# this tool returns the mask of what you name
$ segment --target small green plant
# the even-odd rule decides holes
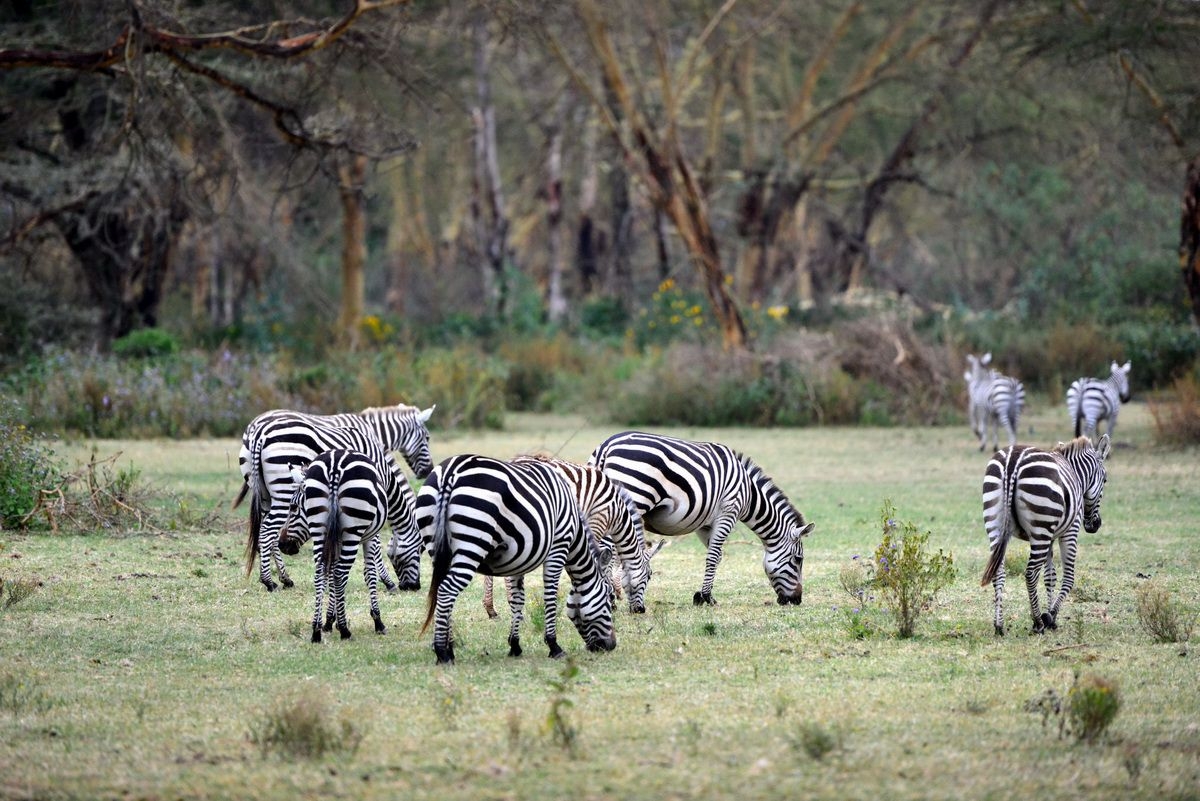
[[[885,500],[881,511],[881,523],[883,538],[874,555],[872,584],[880,596],[882,603],[890,609],[896,622],[899,636],[905,638],[913,636],[918,617],[939,591],[953,581],[956,575],[952,555],[939,550],[935,555],[925,551],[930,532],[919,532],[912,522],[898,520],[891,499]]]
[[[868,593],[873,581],[872,570],[865,561],[857,553],[851,557],[850,562],[842,566],[839,571],[839,584],[849,596],[857,602],[861,603],[868,598]]]
[[[20,407],[11,399],[0,399],[0,528],[22,528],[29,524],[30,516],[40,503],[42,491],[49,488],[54,484],[59,471],[53,452],[22,421],[24,416]]]
[[[175,355],[179,350],[179,344],[175,337],[168,332],[158,328],[146,328],[136,330],[112,342],[112,351],[114,355],[126,358],[148,358]]]
[[[1195,622],[1195,616],[1189,614],[1164,586],[1155,581],[1147,581],[1137,587],[1135,594],[1138,619],[1142,627],[1156,642],[1165,643],[1185,642],[1190,638]]]
[[[37,683],[13,674],[2,674],[0,678],[0,709],[15,717],[27,713],[40,714],[49,711],[54,705],[55,701],[43,692]]]
[[[863,607],[851,607],[847,612],[847,626],[850,633],[855,640],[864,640],[876,634],[878,630],[876,626],[869,618]]]
[[[839,727],[828,727],[817,721],[806,721],[800,725],[794,735],[789,736],[789,740],[794,748],[801,750],[811,758],[819,761],[834,751],[841,750],[843,746],[843,738]]]
[[[1066,713],[1069,731],[1078,740],[1086,742],[1094,742],[1103,735],[1115,718],[1120,708],[1120,698],[1117,683],[1093,674],[1089,674],[1082,677],[1077,676],[1074,683],[1068,692],[1066,702]]]
[[[700,625],[700,632],[702,635],[711,637],[716,635],[717,631],[717,627],[714,622],[709,621]]]
[[[362,742],[363,731],[344,714],[340,716],[336,715],[328,702],[319,696],[304,695],[294,698],[281,699],[252,726],[249,737],[251,742],[259,748],[264,758],[272,754],[288,759],[317,759],[331,753],[353,754]]]
[[[0,608],[8,609],[22,602],[34,594],[38,586],[38,582],[31,579],[6,579],[0,575]]]
[[[580,670],[573,657],[568,655],[558,676],[549,681],[551,692],[550,703],[545,722],[545,728],[552,742],[573,758],[578,755],[579,741],[579,730],[571,720],[569,712],[575,705],[571,698]]]
[[[466,706],[464,692],[454,682],[451,678],[440,672],[437,677],[439,689],[436,705],[439,711],[439,717],[445,722],[447,730],[455,730],[462,712]]]

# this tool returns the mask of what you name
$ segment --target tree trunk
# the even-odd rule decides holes
[[[474,204],[474,212],[480,249],[483,255],[482,268],[485,294],[492,312],[502,317],[507,313],[507,290],[504,273],[509,223],[506,210],[498,163],[495,111],[491,96],[490,71],[491,45],[487,28],[487,15],[481,9],[476,16],[474,24],[474,64],[477,92],[477,106],[473,111],[475,132],[476,182]]]
[[[1200,326],[1200,155],[1197,155],[1187,167],[1185,185],[1182,201],[1181,236],[1179,251],[1182,276],[1192,307],[1194,322]]]
[[[595,223],[594,214],[598,184],[596,144],[597,136],[597,126],[593,115],[589,114],[585,126],[583,138],[582,167],[579,202],[579,221],[576,251],[576,266],[580,279],[580,289],[583,297],[590,297],[597,288],[599,252],[600,248]]]
[[[562,152],[563,130],[565,126],[567,105],[565,92],[560,98],[553,123],[548,135],[546,167],[546,206],[548,261],[548,274],[546,294],[547,319],[552,324],[557,324],[566,318],[568,307],[563,288],[563,259],[564,249],[562,243]]]
[[[342,290],[338,329],[339,339],[343,345],[351,350],[358,349],[364,305],[364,273],[367,249],[366,242],[366,219],[364,190],[367,162],[366,156],[348,156],[346,161],[339,165],[339,191],[343,209]]]

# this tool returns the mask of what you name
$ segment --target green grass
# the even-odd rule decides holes
[[[0,576],[42,582],[34,594],[0,613],[0,683],[29,699],[0,708],[0,798],[555,798],[926,799],[1066,797],[1184,799],[1200,795],[1200,694],[1195,650],[1187,644],[1156,644],[1138,625],[1135,596],[1139,573],[1160,578],[1192,611],[1200,607],[1197,451],[1156,451],[1144,406],[1123,409],[1099,533],[1081,536],[1079,571],[1086,597],[1067,601],[1057,633],[1028,636],[1028,606],[1019,579],[1009,585],[1006,638],[992,636],[990,589],[977,586],[987,552],[979,504],[984,463],[966,426],[922,429],[673,430],[674,435],[723,441],[755,457],[817,526],[806,545],[804,605],[780,608],[761,570],[761,549],[750,531],[735,529],[717,576],[713,609],[690,605],[704,568],[696,538],[674,539],[657,557],[645,616],[618,610],[618,648],[610,654],[588,654],[567,623],[561,640],[580,670],[569,682],[529,627],[524,658],[506,657],[507,609],[493,622],[483,614],[479,582],[472,583],[455,608],[458,665],[436,668],[428,636],[418,637],[425,593],[381,597],[386,636],[372,634],[358,561],[348,597],[353,640],[310,645],[311,561],[291,559],[297,589],[269,594],[241,569],[245,516],[227,511],[239,484],[236,441],[95,442],[101,457],[116,451],[162,488],[223,512],[212,529],[158,536],[0,534]],[[884,497],[930,536],[929,547],[951,550],[960,573],[908,641],[875,634],[855,640],[837,573],[847,560],[878,545],[878,512]],[[579,461],[612,430],[577,418],[513,415],[508,431],[434,436],[435,459],[466,451],[503,456],[542,448]],[[330,721],[352,721],[361,743],[318,759],[264,758],[251,737],[279,706],[310,694],[329,706]],[[1123,705],[1108,734],[1092,745],[1064,738],[1027,705],[1049,689],[1066,694],[1076,668],[1118,683]],[[1047,444],[1068,434],[1065,411],[1046,407],[1029,414],[1021,438]],[[550,725],[552,704],[565,698],[557,722],[576,733],[571,749],[557,741]],[[819,760],[811,755],[813,731],[837,737]],[[57,450],[85,459],[93,443],[73,443]]]

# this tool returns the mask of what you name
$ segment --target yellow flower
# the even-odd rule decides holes
[[[670,322],[672,325],[676,325],[681,322],[681,315],[672,315],[670,318]]]
[[[692,316],[699,315],[701,312],[701,308],[698,304],[694,305],[689,309],[688,314]]]
[[[768,307],[767,314],[773,319],[778,321],[787,316],[789,310],[787,305],[777,305]]]
[[[667,278],[661,282],[658,289],[660,293],[670,291],[675,285],[675,281],[671,278]]]

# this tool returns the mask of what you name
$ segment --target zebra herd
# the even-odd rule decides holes
[[[391,591],[420,589],[420,556],[428,552],[432,566],[424,631],[433,624],[433,649],[438,663],[454,662],[451,615],[457,597],[478,573],[485,579],[485,609],[493,617],[491,577],[504,578],[512,617],[508,639],[510,656],[521,655],[520,626],[524,618],[524,576],[540,566],[543,576],[544,640],[552,658],[565,653],[557,641],[558,586],[565,571],[571,585],[563,607],[589,650],[614,649],[613,600],[624,591],[631,613],[644,612],[651,558],[662,543],[647,548],[646,532],[669,538],[695,532],[707,548],[703,578],[692,599],[695,605],[714,604],[714,578],[728,536],[738,521],[750,528],[763,544],[763,569],[780,605],[802,603],[804,541],[814,527],[754,460],[724,445],[634,431],[615,434],[594,448],[585,466],[546,456],[517,456],[507,461],[468,453],[433,464],[426,425],[435,410],[399,405],[325,416],[276,409],[259,415],[246,427],[238,460],[244,484],[233,506],[250,496],[246,565],[268,591],[293,586],[282,558],[312,539],[314,566],[313,643],[335,627],[343,639],[351,636],[345,609],[346,584],[360,547],[375,632],[387,631],[379,610],[377,584]],[[967,356],[968,418],[982,450],[987,447],[989,426],[996,449],[986,466],[982,497],[990,555],[981,583],[995,588],[994,632],[1003,634],[1004,555],[1012,537],[1031,542],[1026,575],[1034,633],[1055,628],[1060,606],[1072,588],[1079,527],[1094,533],[1100,526],[1099,506],[1120,402],[1129,400],[1129,363],[1112,365],[1108,379],[1080,378],[1066,394],[1076,438],[1046,450],[1016,443],[1025,394],[1021,382],[992,369],[990,354]],[[392,454],[398,451],[423,485],[415,495]],[[378,534],[387,523],[392,530],[386,553],[398,580],[391,579]],[[1051,555],[1058,542],[1063,579],[1059,589]],[[1048,592],[1046,612],[1040,612],[1038,576]],[[1091,438],[1104,420],[1109,428],[1094,444]],[[1000,450],[1000,428],[1008,435],[1008,447]]]
[[[968,414],[973,431],[980,439],[980,451],[987,446],[987,426],[991,424],[996,451],[986,465],[982,496],[985,528],[991,551],[980,585],[992,584],[994,591],[994,631],[1002,636],[1006,546],[1013,536],[1031,543],[1025,576],[1034,633],[1056,628],[1059,608],[1073,586],[1079,527],[1092,534],[1101,526],[1100,503],[1107,478],[1106,465],[1121,403],[1130,401],[1129,361],[1122,365],[1112,361],[1108,378],[1081,377],[1072,383],[1065,396],[1075,438],[1046,449],[1017,444],[1016,430],[1024,402],[1024,388],[1018,380],[988,368],[992,354],[967,355]],[[1054,543],[1058,542],[1063,577],[1059,586],[1052,558]],[[1045,587],[1047,610],[1040,612],[1039,575]],[[1001,450],[998,439],[1000,426],[1007,431],[1009,446]],[[1093,442],[1102,421],[1107,421],[1107,432]]]

